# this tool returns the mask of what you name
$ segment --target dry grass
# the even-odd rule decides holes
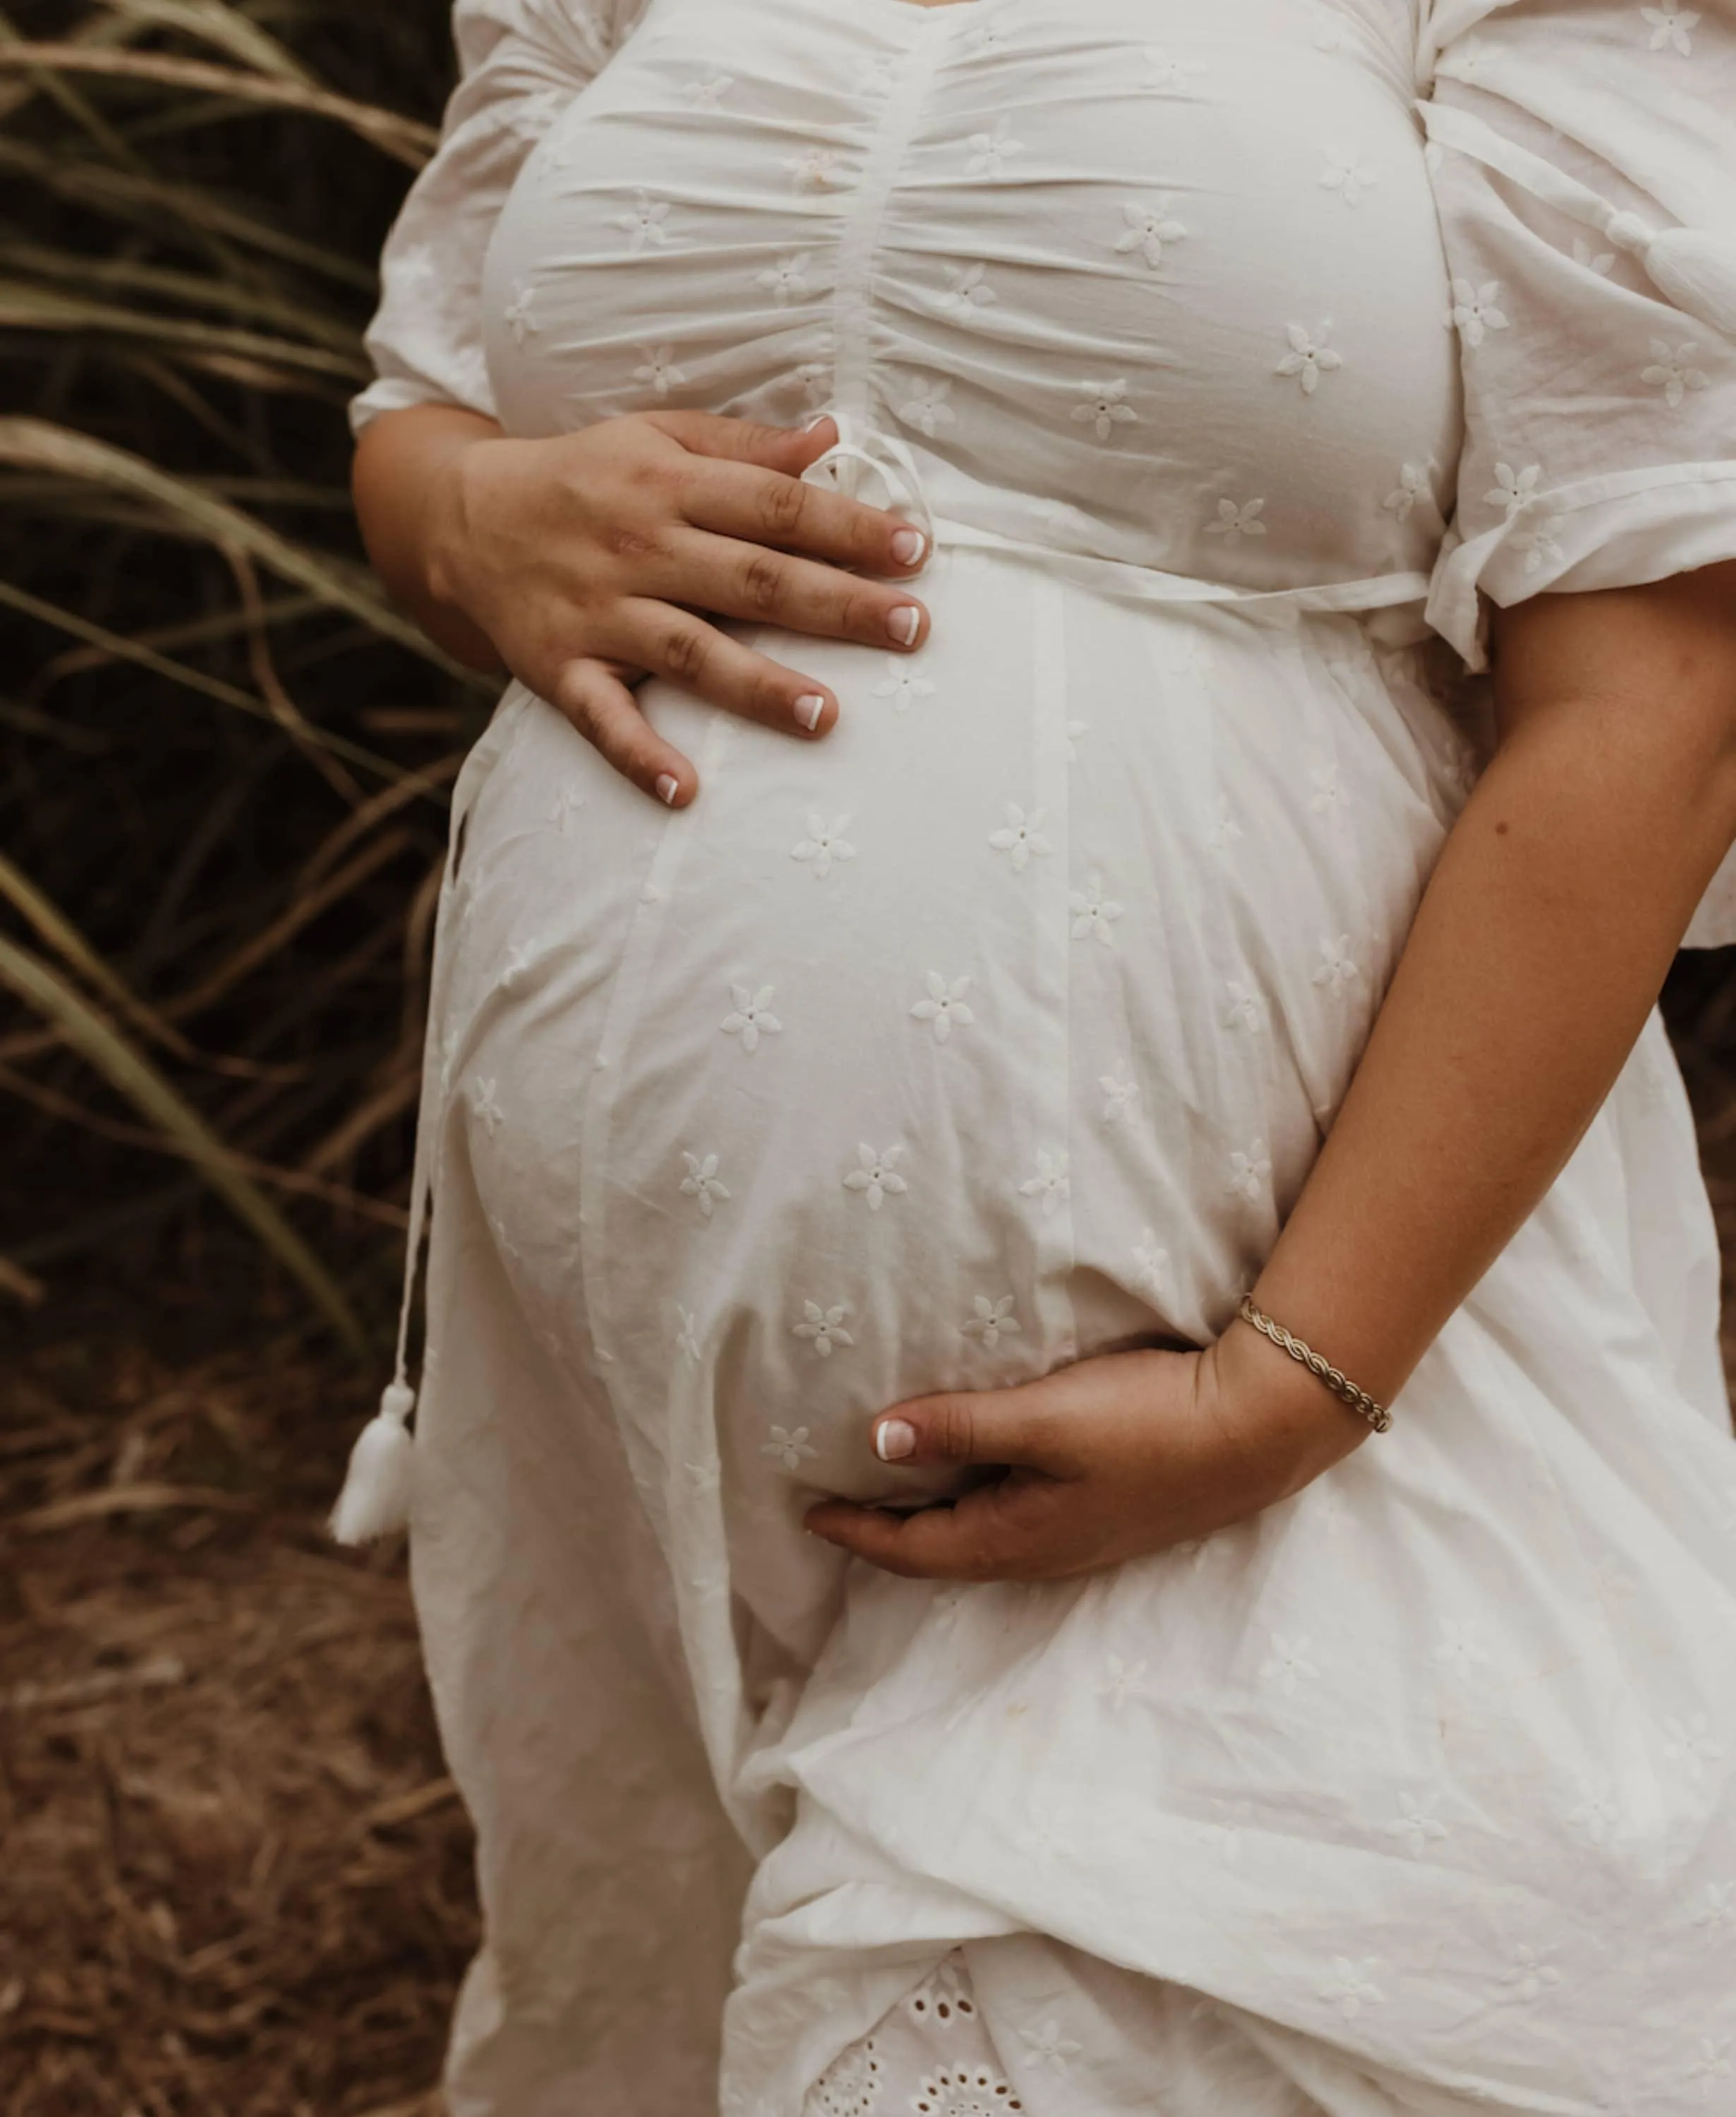
[[[72,1331],[72,1318],[25,1344],[0,1391],[0,2077],[7,2117],[431,2117],[448,2009],[476,1930],[468,1826],[439,1756],[398,1556],[356,1560],[333,1551],[321,1529],[360,1398],[289,1344],[255,1347],[168,1367],[133,1335]]]

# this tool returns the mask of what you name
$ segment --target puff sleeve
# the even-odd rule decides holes
[[[351,425],[357,433],[380,413],[424,403],[452,404],[492,416],[495,409],[484,357],[480,297],[484,254],[497,216],[522,165],[540,138],[601,70],[643,7],[643,0],[457,0],[453,16],[460,78],[446,108],[440,147],[408,195],[383,251],[381,302],[364,339],[376,377],[351,404]]]
[[[1450,324],[1459,337],[1466,410],[1457,519],[1434,580],[1429,618],[1473,668],[1485,666],[1485,597],[1505,607],[1539,593],[1637,585],[1736,556],[1736,0],[1434,0],[1424,21],[1422,108],[1451,280]]]

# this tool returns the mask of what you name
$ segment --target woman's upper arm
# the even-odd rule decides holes
[[[440,148],[409,191],[384,247],[380,304],[365,339],[376,378],[351,404],[351,422],[356,433],[383,412],[429,403],[456,405],[492,417],[495,407],[486,365],[480,306],[483,260],[495,222],[524,161],[541,137],[601,69],[644,0],[457,0],[453,19],[460,76],[446,108]]]

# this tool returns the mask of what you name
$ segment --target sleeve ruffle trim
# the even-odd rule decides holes
[[[1448,542],[1436,569],[1427,607],[1428,621],[1475,671],[1487,668],[1485,598],[1504,608],[1544,592],[1573,593],[1645,584],[1736,557],[1736,460],[1647,468],[1586,479],[1528,500],[1503,523],[1477,537]]]

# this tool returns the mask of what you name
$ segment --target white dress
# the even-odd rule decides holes
[[[1736,1460],[1715,1349],[1718,1262],[1683,1090],[1655,1020],[1565,1174],[1401,1392],[1394,1428],[1291,1502],[1203,1543],[1064,1586],[952,1589],[882,1577],[802,1534],[811,1497],[921,1489],[868,1451],[870,1416],[909,1393],[1011,1382],[1154,1332],[1204,1342],[1224,1328],[1307,1177],[1476,759],[1428,685],[1427,625],[1476,665],[1480,600],[1647,580],[1736,555],[1736,19],[1729,1],[983,0],[462,0],[463,85],[390,247],[364,416],[417,401],[472,404],[532,436],[660,404],[793,422],[833,409],[845,440],[815,473],[933,523],[932,641],[915,658],[741,630],[839,694],[838,729],[806,745],[648,685],[644,708],[699,766],[700,800],[670,814],[616,777],[555,712],[515,687],[464,771],[441,923],[422,1146],[434,1201],[411,1561],[445,1741],[478,1826],[488,1938],[462,1995],[450,2074],[455,2117],[688,2117],[721,2102],[728,2117],[1013,2108],[1034,2117],[1460,2117],[1471,2110],[1661,2117],[1736,2110]],[[967,1990],[995,2078],[893,2082],[857,2042],[940,1964]]]

